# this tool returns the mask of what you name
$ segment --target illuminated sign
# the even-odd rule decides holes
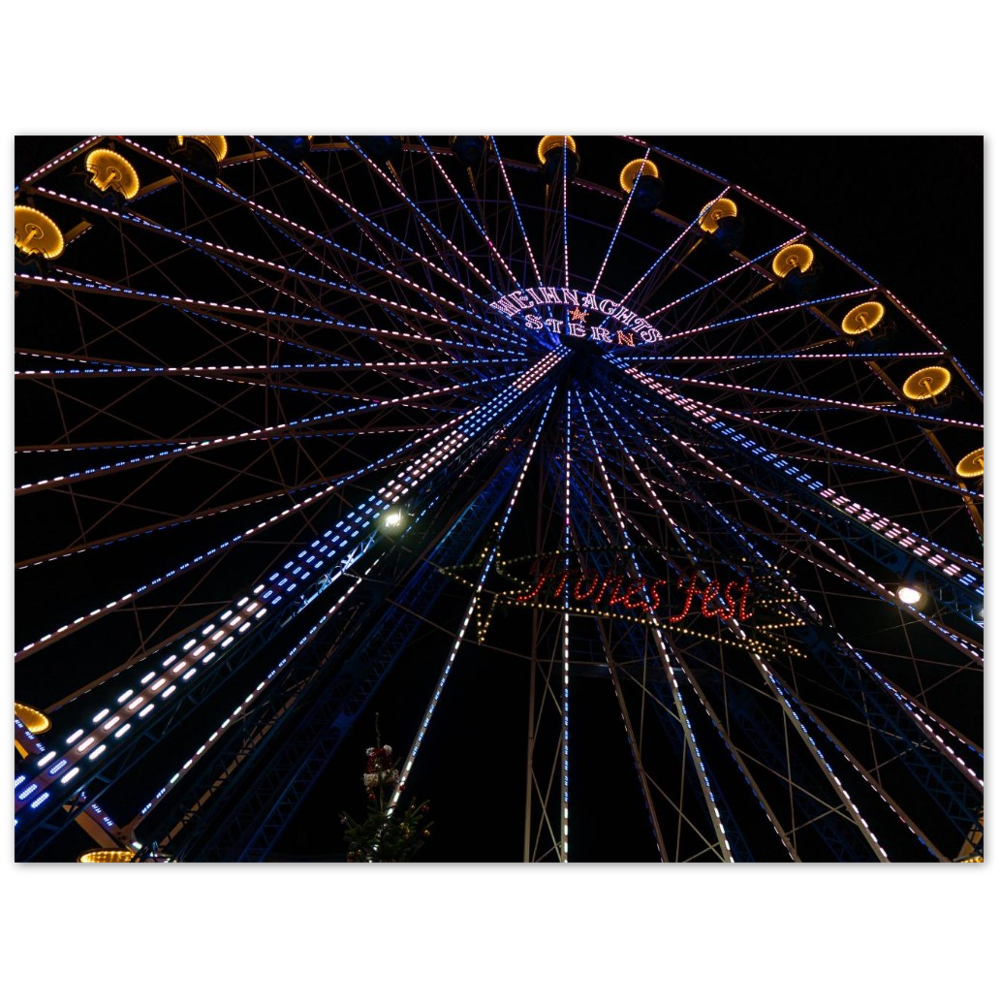
[[[636,577],[614,572],[602,573],[595,570],[557,570],[554,559],[543,572],[539,572],[531,589],[512,597],[516,603],[545,603],[586,602],[595,607],[610,610],[617,607],[661,616],[671,623],[676,623],[698,616],[746,621],[752,616],[752,581],[750,577],[722,582],[712,579],[702,582],[696,572],[684,573],[677,582],[661,578]],[[682,596],[680,600],[665,603],[664,598],[679,592]],[[676,603],[678,609],[675,614],[669,614],[670,603]]]
[[[539,330],[546,329],[556,335],[608,344],[635,346],[637,339],[644,343],[662,340],[664,336],[646,320],[616,300],[563,287],[541,286],[512,292],[491,303],[489,308],[510,319],[518,317],[528,329]]]
[[[718,576],[694,567],[675,569],[671,576],[639,575],[621,565],[623,553],[611,549],[548,553],[508,559],[497,557],[477,608],[476,619],[479,642],[484,642],[497,607],[533,609],[582,616],[627,620],[677,634],[699,637],[721,644],[765,653],[782,652],[802,656],[786,630],[803,623],[796,610],[795,596],[778,580],[768,575],[760,578],[723,569]],[[450,577],[474,588],[482,568],[481,562],[442,570]],[[667,557],[675,567],[678,559]]]

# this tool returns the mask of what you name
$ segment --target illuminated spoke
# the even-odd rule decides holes
[[[490,141],[496,155],[496,162],[504,181],[510,204],[513,209],[523,241],[524,247],[528,255],[537,285],[543,284],[541,275],[513,191],[505,164],[497,146],[495,136],[490,136]]]

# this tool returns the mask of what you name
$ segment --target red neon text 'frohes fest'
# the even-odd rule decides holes
[[[541,573],[531,591],[516,596],[518,603],[561,600],[567,597],[573,600],[655,614],[663,603],[664,593],[674,589],[667,579],[632,578],[617,574],[603,575],[596,571],[549,571]],[[753,614],[750,602],[752,580],[748,577],[723,583],[710,578],[701,581],[695,572],[681,575],[679,589],[683,597],[683,606],[678,613],[669,615],[669,622],[677,623],[692,615],[744,621]]]

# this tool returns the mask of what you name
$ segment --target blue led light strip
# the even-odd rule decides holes
[[[497,146],[495,136],[490,136],[490,141],[496,154],[496,161],[504,181],[524,243],[530,261],[535,275],[537,285],[542,286],[543,282],[523,222],[502,157]]]
[[[507,505],[496,532],[494,540],[485,554],[476,587],[468,605],[461,625],[455,638],[404,764],[400,781],[393,793],[386,815],[391,816],[403,793],[414,762],[440,697],[476,609],[487,578],[494,564],[499,548],[543,430],[546,426],[549,411],[559,386],[555,386],[549,393],[544,409]]]
[[[827,729],[810,714],[812,720],[844,755],[851,767],[864,779],[915,837],[931,849],[925,836],[908,818],[899,806],[894,803],[880,788],[865,768],[838,743]],[[719,521],[758,559],[767,564],[769,558],[751,544],[742,531],[715,506],[706,502],[704,507]],[[838,635],[852,657],[873,678],[875,683],[898,701],[902,702],[904,696],[887,683],[881,674],[869,665],[843,637]],[[814,621],[823,622],[820,614],[788,580],[782,578],[783,585]],[[618,435],[611,421],[605,417],[605,421],[618,441],[634,470],[645,484],[651,495],[656,497],[655,489],[638,467]],[[677,467],[654,448],[651,453],[657,462],[678,474]],[[613,402],[602,395],[603,407],[622,420],[626,419]],[[955,759],[956,765],[964,768],[973,779],[977,778],[976,772],[960,757],[950,750]],[[677,529],[674,533],[693,561],[698,562],[697,557]],[[661,513],[675,529],[673,520],[657,498]],[[918,712],[909,712],[915,725],[922,725]],[[942,860],[939,852],[931,851]],[[943,739],[935,737],[943,745]]]
[[[682,229],[678,235],[637,280],[621,300],[623,304],[628,301],[634,293],[673,251],[692,230],[700,219],[700,216]],[[696,294],[730,275],[724,275],[701,287],[690,294]],[[728,190],[728,186],[714,199],[712,203],[725,195]],[[664,309],[655,311],[651,316],[659,315]],[[729,274],[733,274],[742,269],[741,267]],[[670,308],[669,305],[663,308]]]
[[[563,158],[562,181],[563,231],[564,287],[569,288],[570,284],[569,249],[568,240],[568,189],[569,185],[568,176],[568,137],[563,135],[562,154]]]
[[[74,765],[57,779],[62,786],[79,785],[81,768],[93,771],[92,765],[108,747],[112,727],[115,742],[133,728],[132,718],[142,719],[177,691],[178,685],[187,680],[225,648],[259,622],[261,618],[322,569],[324,564],[342,556],[339,571],[332,577],[320,574],[309,586],[310,596],[291,613],[298,613],[353,564],[370,545],[378,516],[404,498],[454,455],[464,449],[505,411],[524,397],[525,393],[547,375],[570,352],[564,347],[551,352],[488,403],[456,420],[448,435],[396,474],[397,478],[345,514],[343,518],[255,588],[220,615],[217,620],[199,629],[162,663],[163,673],[150,672],[142,682],[148,685],[124,710],[120,702],[136,693],[132,691],[94,717],[94,737],[104,741],[92,750],[89,743],[66,752],[38,781],[49,785],[70,764]],[[19,657],[112,610],[153,585],[149,584],[25,647]],[[237,537],[237,541],[304,507],[344,483],[337,482]],[[379,460],[362,473],[438,435],[439,429]],[[43,800],[40,796],[30,803],[36,809]],[[203,555],[170,574],[184,570]],[[229,542],[204,555],[213,554]]]
[[[567,586],[563,596],[562,637],[562,664],[563,668],[562,689],[561,778],[561,862],[568,862],[569,814],[569,789],[570,673],[570,635],[569,590]],[[572,441],[573,432],[572,419],[572,403],[568,394],[566,398],[565,431],[564,523],[563,546],[565,553],[564,568],[568,574],[570,567],[571,521]]]
[[[102,359],[89,359],[32,352],[16,349],[14,353],[22,356],[74,362],[95,367],[75,369],[27,369],[15,373],[15,377],[86,376],[97,374],[129,375],[136,376],[159,374],[176,375],[221,373],[235,375],[242,373],[316,371],[320,372],[354,370],[434,369],[453,367],[473,367],[510,364],[510,358],[475,359],[475,362],[462,360],[394,361],[367,362],[348,360],[333,362],[313,362],[233,365],[199,365],[177,366],[155,365],[135,365],[122,361]]]
[[[224,436],[123,460],[21,485],[15,488],[15,495],[20,495],[65,481],[79,482],[105,473],[134,468],[160,461],[182,454],[195,454],[236,443],[268,440],[272,434],[286,431],[290,428],[378,410],[386,407],[413,406],[420,400],[433,397],[450,395],[459,390],[464,390],[488,383],[509,380],[513,374],[506,372],[498,376],[486,377],[472,383],[453,383],[441,389],[432,389],[397,398],[319,414],[259,429]]]
[[[408,204],[417,216],[466,266],[473,273],[479,278],[495,297],[499,297],[499,290],[488,277],[479,270],[472,262],[423,211],[390,176],[373,161],[350,136],[345,136],[346,140],[365,161],[372,170],[379,175],[395,194]],[[478,294],[475,298],[481,302],[485,302]]]
[[[326,195],[354,221],[361,219],[365,224],[359,228],[362,233],[377,249],[381,250],[371,237],[369,230],[376,231],[433,270],[449,283],[457,285],[463,291],[485,305],[484,301],[429,259],[422,255],[326,187],[312,171],[305,170],[270,148],[257,137],[250,137],[275,159],[283,163],[304,180]],[[256,203],[220,181],[209,179],[185,166],[155,152],[126,137],[124,143],[165,166],[172,171],[191,177],[207,187],[214,189],[228,198],[243,203],[256,214],[281,223],[278,228],[288,226],[306,233],[317,240],[324,241],[324,237],[279,214]],[[347,248],[332,244],[335,248],[368,264],[377,267]],[[456,303],[447,302],[452,308]]]
[[[735,268],[700,286],[659,308],[645,317],[648,322],[689,299],[703,293],[717,284],[730,278],[768,258],[773,256],[783,248],[796,242],[806,236],[803,231],[751,259],[746,261]],[[687,229],[693,228],[696,223],[691,223]]]
[[[701,409],[770,431],[780,436],[808,443],[851,460],[852,464],[894,473],[911,479],[922,480],[949,491],[977,499],[982,495],[952,480],[904,468],[836,445],[823,439],[814,438],[767,422],[753,416],[705,402],[698,402]],[[879,407],[825,399],[798,393],[740,385],[727,384],[693,378],[658,373],[659,377],[673,383],[703,385],[735,391],[741,391],[785,399],[793,399],[829,405],[832,410],[855,409],[876,413],[881,416],[898,417],[920,423],[925,422],[923,415]],[[981,431],[983,426],[960,420],[955,424]]]
[[[870,289],[860,289],[853,291],[840,293],[748,314],[688,328],[664,336],[658,340],[652,340],[642,345],[647,348],[659,346],[711,330],[753,322],[767,316],[792,313],[800,310],[830,302],[837,302],[872,294]]]
[[[905,550],[911,557],[922,559],[931,571],[950,577],[958,576],[963,565],[974,573],[981,573],[981,565],[969,557],[940,546],[857,503],[801,470],[787,460],[708,412],[710,406],[684,397],[634,368],[628,368],[609,357],[609,363],[615,364],[642,385],[668,400],[688,415],[778,471],[784,476],[804,486],[837,509],[839,514],[860,521],[868,531]],[[916,551],[923,547],[927,550],[922,556],[916,556]],[[943,565],[949,558],[955,561],[949,565]],[[939,556],[943,558],[938,562],[930,562]]]
[[[679,163],[706,177],[710,178],[724,184],[730,183],[724,177],[694,163],[675,154],[669,152],[659,147],[653,147],[653,149],[659,154],[674,162]],[[627,135],[622,138],[638,146],[647,146],[647,141],[631,136]]]
[[[648,147],[643,156],[641,165],[637,171],[618,219],[591,290],[591,296],[596,293],[627,212],[648,160],[650,150]],[[622,304],[627,300],[629,292],[622,300]],[[569,287],[568,276],[566,287]]]
[[[396,282],[408,286],[425,298],[429,297],[472,320],[472,325],[459,323],[437,312],[433,313],[367,292],[353,284],[345,284],[271,260],[262,258],[183,232],[131,213],[123,213],[55,191],[39,188],[38,193],[55,200],[79,206],[99,214],[167,236],[201,252],[215,262],[308,308],[312,303],[293,294],[286,286],[273,284],[243,267],[237,266],[233,257],[309,282],[333,289],[353,298],[372,303],[388,310],[438,322],[450,328],[484,337],[483,325],[490,326],[509,339],[521,340],[521,346],[528,346],[528,341],[515,332],[497,326],[487,314],[473,312],[462,305],[424,288],[405,276],[372,263],[372,267]],[[378,334],[462,346],[467,345],[425,335],[354,325],[337,319],[326,310],[314,317],[263,310],[249,310],[283,317],[295,321],[330,326],[371,335]],[[299,250],[316,257],[308,248],[300,244],[283,228],[275,228]],[[316,239],[346,253],[342,247],[315,233]],[[224,303],[209,303],[213,308],[231,308]],[[129,289],[122,289],[137,294],[152,294]]]
[[[632,449],[627,448],[612,421],[608,419],[607,412],[614,413],[621,421],[626,418],[603,393],[592,391],[590,396],[601,403],[595,408],[618,445],[633,471],[644,485],[651,499],[644,498],[639,494],[633,493],[645,506],[666,521],[672,534],[693,563],[698,566],[704,583],[707,574],[700,568],[701,561],[688,541],[684,532],[669,513],[653,484],[636,463]],[[743,776],[757,801],[793,861],[800,860],[792,842],[785,833],[766,799],[748,768],[742,755],[732,743],[718,716],[709,703],[701,687],[686,666],[683,660],[679,658],[680,665],[688,682],[727,749],[735,765]],[[624,515],[631,525],[651,544],[655,542],[626,510]],[[672,463],[666,463],[674,472]]]
[[[818,404],[824,408],[838,410],[854,410],[885,416],[895,417],[921,424],[928,422],[928,415],[922,412],[894,409],[886,405],[868,404],[829,398],[754,385],[718,382],[704,377],[672,375],[666,372],[655,372],[658,377],[676,384],[699,385],[736,392],[745,392],[785,399],[791,399]],[[959,427],[980,431],[984,430],[983,423],[930,415],[930,419],[944,425]],[[700,406],[740,419],[746,419],[742,414],[705,402]],[[781,428],[771,427],[777,432],[786,433]],[[645,359],[656,364],[660,359]],[[819,443],[816,439],[805,438]]]
[[[658,622],[651,616],[649,623],[661,662],[667,675],[678,716],[682,721],[685,740],[704,797],[710,820],[715,831],[719,849],[725,862],[735,861],[715,799],[708,774],[694,734],[677,678],[677,671]],[[600,447],[595,436],[578,392],[574,390],[601,475],[608,500],[613,510],[619,533],[625,544],[625,551],[636,577],[642,577],[625,521],[605,466]],[[647,603],[650,595],[645,594]]]
[[[687,355],[681,354],[652,358],[645,354],[639,355],[617,354],[618,359],[636,363],[660,364],[683,363],[689,365],[700,362],[713,363],[724,361],[747,362],[764,361],[768,362],[785,360],[800,361],[818,360],[823,361],[835,360],[844,361],[877,359],[884,360],[918,359],[931,358],[937,359],[947,357],[946,353],[940,350],[928,351],[872,351],[844,350],[833,353],[813,352],[807,348],[800,351],[790,352],[776,352],[764,354],[726,354],[722,355],[702,354]]]

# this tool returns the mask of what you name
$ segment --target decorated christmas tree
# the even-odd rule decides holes
[[[362,780],[368,795],[368,809],[362,820],[358,822],[346,813],[342,814],[341,821],[345,828],[344,839],[348,846],[347,861],[352,862],[408,862],[429,837],[432,823],[428,818],[429,802],[412,803],[401,811],[392,806],[393,789],[398,786],[400,778],[397,761],[392,760],[392,747],[387,744],[366,749],[366,765]],[[376,745],[381,742],[376,717]]]

